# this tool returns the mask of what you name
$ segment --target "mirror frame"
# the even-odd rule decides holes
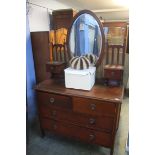
[[[82,10],[78,12],[74,17],[68,30],[67,36],[66,40],[67,38],[67,46],[69,58],[69,59],[73,58],[71,56],[70,43],[69,45],[70,39],[70,35],[72,27],[76,19],[81,15],[86,13],[87,14],[91,15],[97,22],[99,26],[101,33],[102,42],[101,51],[99,58],[97,61],[98,62],[94,65],[97,67],[100,65],[103,60],[104,56],[105,44],[105,36],[103,31],[103,27],[102,24],[99,19],[95,14],[95,13],[89,10]]]

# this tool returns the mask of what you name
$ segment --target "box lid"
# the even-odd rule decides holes
[[[69,67],[70,68],[68,68],[64,70],[66,74],[67,73],[72,74],[83,75],[92,74],[96,71],[96,67],[91,67],[88,69],[79,70],[73,69]]]

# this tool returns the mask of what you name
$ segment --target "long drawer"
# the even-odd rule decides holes
[[[51,107],[61,107],[69,109],[72,108],[71,97],[62,95],[53,94],[53,93],[37,92],[37,100],[39,104],[42,104],[50,108]]]
[[[83,113],[94,115],[115,115],[116,111],[116,107],[114,103],[96,100],[94,99],[89,99],[77,97],[73,97],[73,111]]]
[[[112,136],[109,134],[105,132],[101,132],[92,130],[90,129],[84,128],[74,125],[58,121],[47,119],[41,119],[41,127],[46,130],[51,131],[53,133],[61,134],[62,135],[67,137],[71,137],[77,139],[90,143],[92,143],[109,147],[111,146]]]
[[[118,70],[108,69],[104,69],[104,77],[112,80],[121,80],[122,78],[123,70]]]
[[[97,130],[103,130],[107,132],[112,132],[113,128],[114,117],[100,116],[96,116],[85,114],[81,114],[74,112],[73,112],[69,110],[63,110],[59,108],[48,108],[42,105],[39,105],[39,109],[40,115],[43,118],[51,118],[56,120],[60,120],[72,123],[73,124],[75,124],[79,126],[83,126],[89,128]]]

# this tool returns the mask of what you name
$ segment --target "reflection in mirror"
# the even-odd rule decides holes
[[[98,57],[100,56],[102,45],[102,38],[100,28],[98,23],[94,17],[89,14],[85,13],[83,14],[81,14],[74,22],[72,26],[70,34],[69,43],[71,55],[72,57],[75,56],[79,56],[89,54],[93,54],[97,56]]]
[[[123,47],[124,42],[125,38],[124,40],[125,36],[125,28],[123,27],[103,27],[103,29],[105,36],[106,42],[110,45],[122,45]]]

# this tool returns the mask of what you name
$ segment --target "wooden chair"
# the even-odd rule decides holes
[[[108,85],[121,85],[123,82],[123,76],[125,60],[126,48],[127,43],[128,29],[127,27],[128,23],[124,22],[106,22],[108,23],[103,23],[103,27],[105,28],[106,42],[105,47],[106,45],[106,62],[104,68],[104,79]]]
[[[64,41],[64,44],[56,44],[50,43],[50,47],[52,50],[52,60],[51,62],[47,62],[46,67],[47,72],[51,72],[51,78],[63,78],[64,76],[64,69],[65,69],[67,65],[67,61],[68,57],[66,48],[66,44]]]
[[[123,45],[107,45],[106,58],[106,63],[104,67],[104,76],[105,80],[107,80],[109,86],[111,81],[112,81],[118,85],[122,84],[123,80],[123,75],[125,59],[125,46]]]

